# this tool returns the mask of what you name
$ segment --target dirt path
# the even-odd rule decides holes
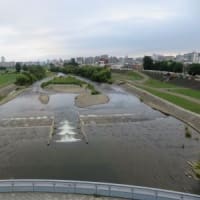
[[[192,97],[181,94],[168,91],[168,88],[156,88],[147,86],[143,84],[134,83],[135,86],[141,86],[148,89],[151,89],[161,92],[175,96],[183,98],[194,103],[196,103],[200,105],[200,100],[197,99]],[[129,83],[130,85],[130,82]]]
[[[173,89],[171,90],[176,89],[181,87],[167,88],[156,88],[144,85],[145,82],[149,80],[149,77],[147,75],[140,72],[136,72],[139,74],[144,78],[142,80],[132,81],[128,80],[125,82],[128,82],[130,84],[134,84],[136,86],[141,86],[146,88],[155,90],[161,92],[175,96],[183,98],[194,103],[200,104],[200,100],[197,99],[189,96],[177,93],[175,93],[167,90],[170,89],[170,90]],[[184,88],[182,89],[186,89],[188,88]]]

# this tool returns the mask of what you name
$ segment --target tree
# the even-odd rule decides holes
[[[28,71],[28,67],[24,64],[22,68],[24,72],[25,71]]]
[[[29,77],[27,75],[23,74],[19,74],[16,78],[16,80],[15,84],[18,85],[27,85],[31,84],[30,81]]]
[[[189,69],[188,73],[192,75],[198,75],[196,74],[200,75],[200,64],[191,64],[190,66],[189,64]]]
[[[20,73],[21,69],[21,65],[18,61],[15,66],[16,72],[19,73]]]
[[[183,64],[179,62],[173,62],[172,64],[172,68],[173,72],[179,73],[183,72]]]
[[[145,70],[152,69],[153,67],[153,59],[149,56],[145,56],[143,59],[143,66]]]

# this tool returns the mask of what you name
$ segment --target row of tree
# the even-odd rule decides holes
[[[28,67],[23,69],[23,71],[19,70],[18,71],[19,74],[17,75],[16,80],[16,84],[19,85],[30,85],[36,81],[39,80],[43,79],[46,75],[46,71],[43,67],[39,66],[30,66]],[[17,72],[17,67],[16,70]]]
[[[171,72],[182,73],[184,70],[188,72],[189,74],[194,75],[199,74],[200,76],[200,64],[191,64],[187,66],[184,66],[183,63],[172,61],[158,61],[154,62],[152,58],[149,56],[145,56],[143,60],[143,64],[144,70],[151,70],[166,71]]]
[[[89,79],[93,81],[100,82],[105,82],[110,83],[111,81],[111,70],[109,68],[105,67],[104,68],[91,66],[85,66],[81,67],[75,66],[77,67],[70,65],[65,65],[63,68],[51,66],[50,70],[53,72],[61,72],[67,74],[72,74],[84,77]]]
[[[160,61],[154,62],[152,58],[149,56],[145,56],[143,60],[143,66],[145,70],[153,70],[164,71],[177,72],[181,73],[183,70],[183,64],[178,62],[172,61]]]

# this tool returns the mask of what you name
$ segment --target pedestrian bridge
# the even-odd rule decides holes
[[[98,197],[102,196],[105,197],[120,198],[142,200],[200,200],[200,195],[196,195],[192,194],[177,192],[152,188],[127,185],[116,184],[96,182],[77,181],[51,180],[36,180],[26,179],[28,180],[22,179],[24,180],[0,180],[0,193],[22,193],[26,192],[37,193],[50,193],[73,194],[90,195]]]

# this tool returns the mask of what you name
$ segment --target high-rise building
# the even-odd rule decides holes
[[[4,63],[5,61],[5,57],[3,55],[1,58],[1,62]]]

